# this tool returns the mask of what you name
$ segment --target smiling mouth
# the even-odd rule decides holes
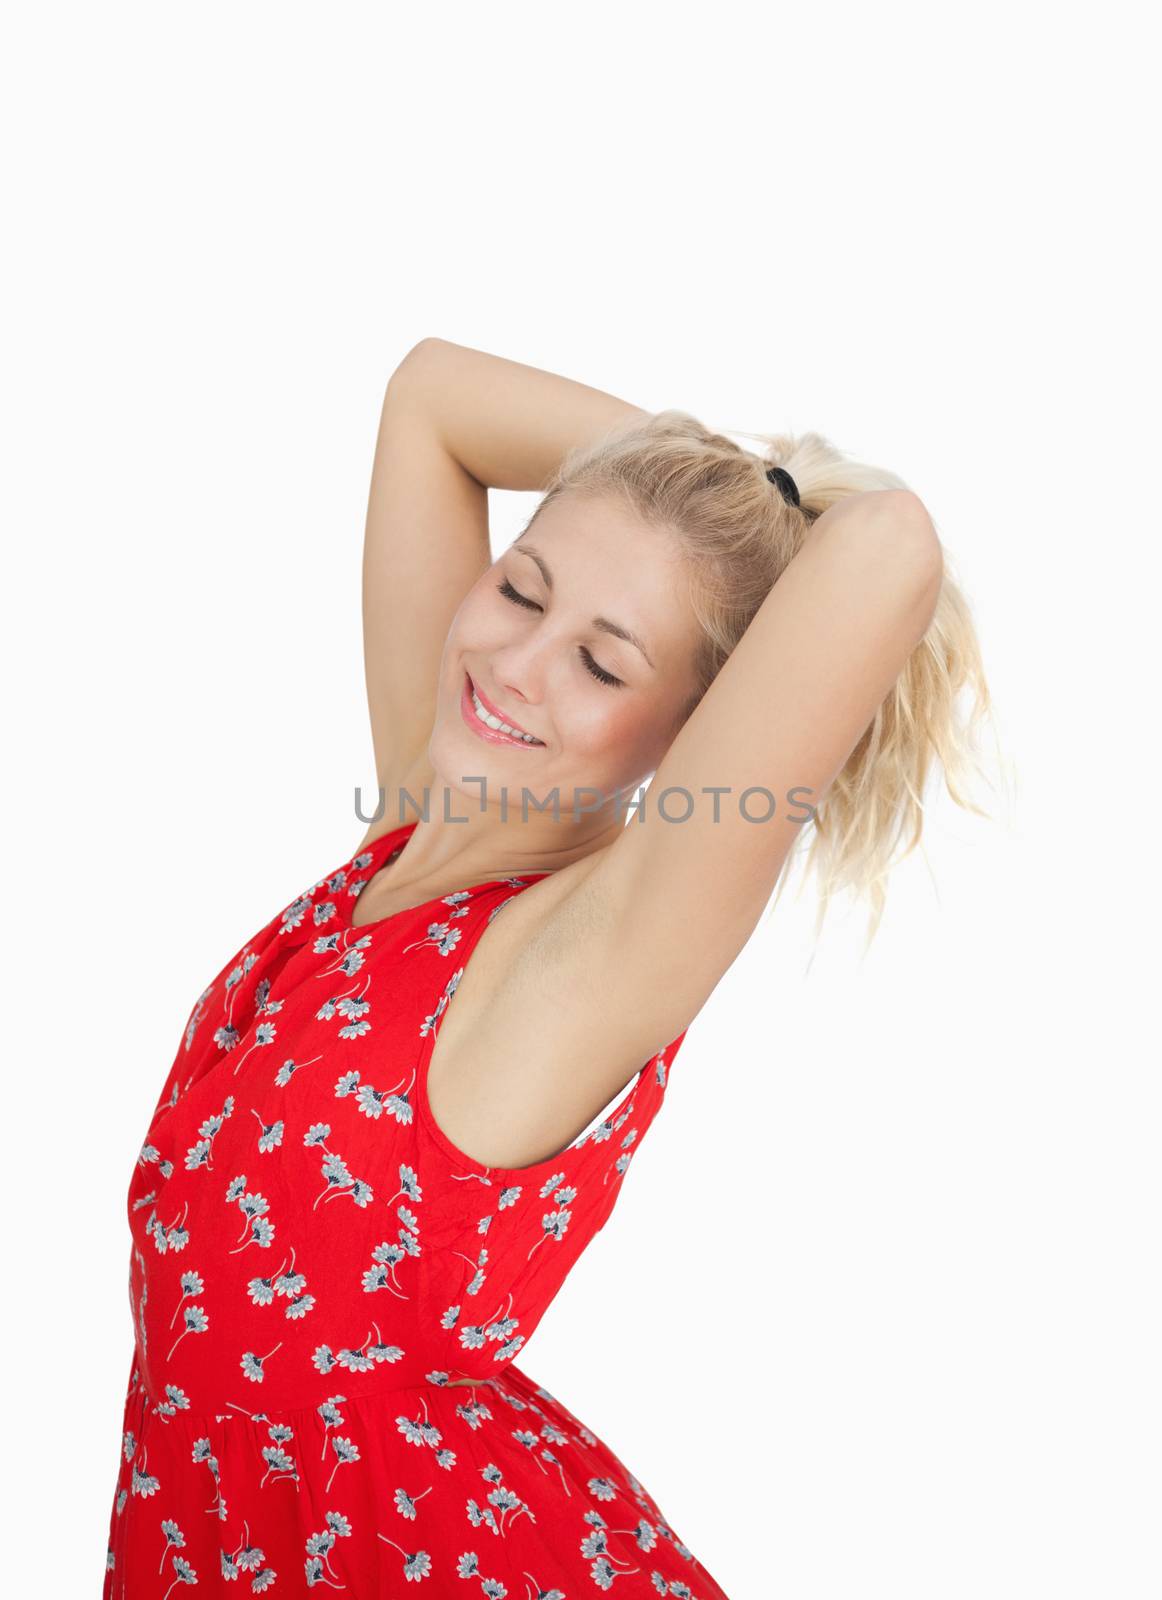
[[[543,741],[507,722],[488,707],[480,697],[470,677],[466,671],[461,698],[461,708],[464,719],[478,735],[490,741],[527,748],[545,747]]]

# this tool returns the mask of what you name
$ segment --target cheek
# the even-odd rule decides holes
[[[656,719],[651,708],[636,696],[621,697],[618,691],[610,690],[601,700],[591,700],[577,712],[574,738],[570,741],[579,756],[604,762],[607,766],[637,765],[643,755],[648,753],[656,734]]]
[[[481,580],[464,598],[450,622],[441,657],[441,678],[444,688],[459,693],[465,657],[484,661],[508,644],[509,639],[504,630],[505,618],[492,603],[486,580]]]
[[[448,648],[477,648],[482,641],[486,642],[490,633],[495,635],[504,617],[492,603],[493,597],[488,585],[495,580],[487,574],[468,591],[452,619],[447,638]]]

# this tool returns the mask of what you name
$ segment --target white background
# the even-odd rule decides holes
[[[933,798],[925,849],[897,871],[881,936],[861,962],[862,913],[833,912],[810,968],[813,897],[785,897],[719,986],[676,1059],[667,1107],[634,1160],[618,1210],[542,1324],[522,1365],[608,1441],[733,1600],[1138,1598],[1159,1594],[1159,1108],[1157,1029],[1157,364],[1150,58],[1127,6],[609,6],[36,6],[4,30],[6,613],[11,762],[6,790],[6,1273],[9,1589],[81,1596],[99,1593],[131,1346],[124,1196],[145,1125],[194,998],[232,949],[358,842],[352,789],[373,782],[361,669],[359,578],[364,505],[383,384],[413,342],[433,334],[567,374],[652,409],[679,404],[723,429],[820,429],[846,450],[895,469],[925,498],[975,610],[1010,775],[985,823]],[[496,550],[513,537],[532,497],[494,494]]]

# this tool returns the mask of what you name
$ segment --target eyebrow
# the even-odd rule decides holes
[[[598,616],[593,619],[593,626],[601,631],[621,639],[635,646],[655,671],[654,664],[641,638],[631,630],[605,617]],[[547,588],[551,593],[553,587],[553,581],[549,567],[539,552],[526,544],[514,542],[511,548],[517,553],[526,555],[537,565]]]

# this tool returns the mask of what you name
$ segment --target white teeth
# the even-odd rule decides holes
[[[479,719],[495,731],[501,731],[511,736],[530,744],[539,743],[534,737],[511,727],[498,718],[488,712],[473,688],[472,697],[475,712]]]

